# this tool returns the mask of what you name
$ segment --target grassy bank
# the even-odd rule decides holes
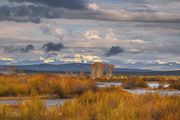
[[[176,81],[171,81],[170,84],[170,88],[171,88],[175,89],[180,90],[180,80]]]
[[[152,82],[159,83],[159,87],[154,89],[164,89],[175,90],[173,89],[178,90],[180,90],[180,76],[112,76],[112,78],[111,79],[107,79],[104,77],[96,79],[96,81],[103,82],[122,82],[122,87],[126,89],[141,88],[148,88],[147,82]],[[165,84],[169,84],[170,86],[166,88],[164,86]]]
[[[69,75],[47,74],[15,74],[13,75],[0,75],[0,97],[4,99],[11,99],[14,97],[18,97],[24,99],[24,97],[28,97],[32,95],[38,95],[42,97],[40,98],[60,98],[73,97],[77,95],[79,95],[89,90],[93,90],[96,89],[96,82],[89,78],[84,76],[73,75]],[[180,90],[180,80],[178,76],[165,76],[167,77],[161,76],[113,76],[112,79],[107,79],[103,77],[99,79],[95,80],[97,81],[101,81],[110,82],[110,81],[121,82],[123,83],[122,87],[126,89],[141,88],[148,88],[147,81],[155,81],[160,83],[160,87],[156,89],[175,89]],[[163,88],[163,83],[169,83],[171,87],[167,88]]]
[[[67,103],[60,107],[56,107],[47,109],[43,101],[36,98],[21,105],[13,107],[6,108],[6,112],[3,112],[3,107],[1,106],[2,110],[0,116],[4,118],[4,120],[61,120],[180,120],[180,96],[162,96],[158,94],[151,94],[139,95],[131,94],[122,90],[118,88],[110,88],[108,89],[103,89],[96,92],[88,92],[79,97],[72,101]]]
[[[124,89],[128,89],[139,88],[147,88],[148,86],[147,82],[142,79],[134,78],[131,79],[123,82],[122,86]]]
[[[89,90],[95,89],[96,87],[96,83],[91,80],[87,78],[74,75],[65,75],[45,74],[28,74],[26,75],[0,75],[0,97],[12,97],[12,96],[16,97],[20,96],[19,97],[25,96],[36,95],[47,97],[47,98],[52,97],[73,97]]]
[[[141,79],[145,81],[157,82],[161,81],[162,82],[167,82],[176,81],[180,80],[180,76],[125,76],[115,75],[110,79],[108,79],[104,77],[96,79],[98,80],[96,81],[106,82],[104,81],[115,82],[121,82],[128,81],[134,79]]]

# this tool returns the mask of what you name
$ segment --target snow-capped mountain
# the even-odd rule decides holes
[[[14,59],[9,57],[1,57],[0,55],[0,65],[9,65],[13,64]]]
[[[106,62],[103,59],[97,56],[91,55],[84,55],[80,54],[70,55],[59,55],[53,54],[49,54],[45,56],[42,56],[38,59],[21,60],[17,60],[10,58],[0,58],[0,64],[3,65],[9,64],[20,65],[26,65],[43,64],[60,64],[77,63],[83,63],[85,64],[97,62]]]
[[[89,55],[76,54],[74,55],[68,55],[70,56],[64,55],[59,55],[55,56],[55,55],[48,57],[50,56],[46,57],[41,57],[40,60],[41,61],[44,63],[52,63],[56,64],[59,63],[57,64],[68,63],[84,63],[84,64],[96,62],[104,62],[104,60],[97,56]]]
[[[135,61],[131,60],[127,61],[115,60],[103,58],[94,55],[84,54],[78,54],[66,55],[48,54],[49,55],[42,56],[38,59],[33,59],[25,60],[27,59],[21,60],[19,60],[8,57],[0,57],[0,65],[30,65],[49,64],[55,65],[62,64],[83,64],[88,64],[96,62],[105,62],[113,64],[118,68],[122,68],[137,69],[156,70],[166,70],[164,71],[171,70],[180,70],[180,63],[175,62],[171,62],[159,60],[153,61],[148,63],[144,63],[139,61]]]
[[[148,63],[139,62],[131,61],[124,62],[124,61],[115,60],[111,60],[111,63],[115,65],[117,66],[115,67],[122,68],[126,68],[135,69],[139,69],[154,70],[159,70],[163,71],[174,70],[180,70],[180,63],[174,62],[167,62],[159,61],[155,61]]]

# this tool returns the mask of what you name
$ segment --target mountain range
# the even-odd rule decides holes
[[[18,71],[22,71],[26,73],[79,73],[82,69],[85,73],[89,74],[90,72],[90,64],[76,63],[72,63],[68,64],[57,64],[59,65],[51,64],[44,64],[26,65],[12,65],[14,66],[10,65],[0,65],[0,71],[2,72],[10,70],[10,68],[14,68],[14,70]],[[172,71],[156,71],[141,69],[137,69],[119,68],[115,68],[113,72],[114,74],[127,75],[180,75],[180,70]]]
[[[8,71],[8,69],[14,67],[16,71],[33,72],[54,72],[63,73],[68,72],[79,73],[80,70],[84,70],[85,73],[90,73],[90,64],[94,62],[103,62],[108,63],[108,59],[104,60],[97,56],[89,55],[85,55],[79,54],[68,56],[64,56],[53,54],[51,54],[45,57],[40,57],[39,59],[23,60],[17,60],[12,58],[8,58],[0,57],[0,70],[1,72]],[[179,73],[180,69],[180,63],[174,62],[166,62],[159,60],[149,63],[148,63],[129,61],[111,60],[111,64],[113,64],[117,67],[114,69],[114,73],[119,74],[133,74],[138,75],[136,74],[149,75],[180,75]]]

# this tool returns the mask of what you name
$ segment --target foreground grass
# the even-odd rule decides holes
[[[0,75],[0,97],[4,97],[15,96],[15,97],[20,96],[20,97],[25,96],[29,96],[33,94],[42,96],[46,96],[51,97],[49,96],[60,97],[73,97],[89,90],[95,89],[96,87],[96,83],[91,80],[88,79],[88,78],[76,76],[77,75],[65,75],[45,74],[31,74],[21,75],[15,74],[17,75]]]
[[[46,108],[44,102],[36,98],[23,104],[11,109],[11,108],[7,109],[4,113],[2,107],[0,115],[4,120],[180,120],[180,96],[162,96],[158,94],[153,94],[137,95],[122,91],[121,89],[115,88],[108,88],[110,89],[105,89],[94,92],[88,92],[70,102],[68,102],[64,105],[60,107]]]

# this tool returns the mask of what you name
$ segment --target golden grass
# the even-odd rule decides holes
[[[180,76],[127,76],[114,75],[111,79],[107,79],[104,77],[97,79],[95,80],[102,82],[121,82],[123,83],[123,87],[127,89],[143,87],[145,88],[148,87],[147,82],[158,82],[160,86],[159,87],[158,89],[175,89],[180,90]],[[163,85],[165,84],[169,84],[171,85],[167,88],[164,88]]]
[[[180,90],[180,80],[176,81],[171,81],[170,84],[170,88],[171,88],[175,89]]]
[[[122,87],[126,89],[140,88],[147,88],[148,86],[147,82],[143,79],[134,77],[135,78],[132,78],[129,80],[123,82]]]
[[[50,96],[65,97],[72,97],[76,95],[81,94],[86,91],[94,89],[96,86],[95,82],[92,81],[87,78],[81,77],[79,77],[75,75],[64,75],[46,74],[29,74],[25,75],[0,75],[0,95],[1,97],[6,96],[28,96],[33,94],[38,95]]]
[[[44,102],[36,98],[33,99],[33,101],[29,101],[21,105],[17,108],[18,112],[14,115],[13,110],[6,111],[6,118],[3,120],[180,120],[180,96],[162,96],[158,94],[151,94],[137,95],[126,92],[118,88],[109,88],[107,89],[103,89],[96,92],[88,92],[79,97],[72,101],[67,103],[60,107],[46,108]],[[3,114],[1,114],[2,119]]]
[[[71,120],[82,119],[86,120],[90,119],[95,120],[179,120],[180,118],[180,97],[176,96],[161,96],[157,94],[136,95],[128,93],[118,89],[119,88],[116,88],[112,89],[106,89],[95,93],[93,92],[89,92],[77,99],[73,102],[69,104],[66,104],[59,110],[62,111],[62,118],[68,119]]]
[[[180,76],[130,76],[132,75],[128,76],[114,75],[111,79],[107,79],[104,77],[97,79],[97,81],[112,81],[116,82],[114,81],[119,82],[117,81],[122,82],[127,81],[135,78],[136,79],[143,79],[145,81],[161,81],[165,82],[176,81],[180,80]]]

